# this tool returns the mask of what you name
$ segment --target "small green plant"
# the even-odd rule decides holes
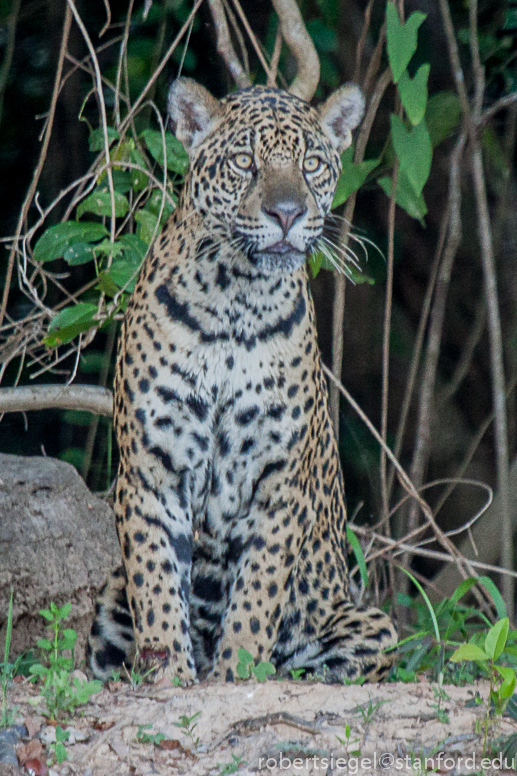
[[[385,704],[391,702],[388,700],[383,700],[373,703],[373,702],[370,696],[368,703],[361,706],[358,706],[356,710],[361,716],[365,725],[367,725],[371,722],[376,711]]]
[[[293,680],[297,680],[301,678],[306,673],[304,668],[300,668],[296,669],[290,669],[290,673]]]
[[[242,757],[232,754],[232,762],[225,764],[218,764],[221,776],[227,776],[230,774],[236,773],[241,765],[245,765],[246,761]]]
[[[481,665],[489,676],[490,686],[490,699],[492,708],[488,704],[484,720],[483,758],[485,756],[488,736],[488,731],[491,712],[496,716],[502,716],[507,705],[514,692],[517,682],[515,668],[503,665],[498,662],[505,650],[509,633],[509,617],[504,617],[494,624],[485,636],[483,648],[472,642],[460,645],[449,659],[453,662],[472,661]]]
[[[136,738],[138,742],[143,744],[150,743],[155,745],[159,745],[166,737],[163,733],[159,732],[155,734],[151,734],[144,731],[152,728],[152,724],[145,724],[143,725],[139,725]]]
[[[40,680],[43,684],[41,693],[46,703],[46,709],[43,713],[51,719],[57,720],[59,716],[69,713],[78,706],[87,703],[90,696],[102,690],[102,682],[97,680],[91,681],[82,681],[77,677],[70,677],[74,667],[74,649],[77,635],[73,629],[62,629],[62,621],[68,618],[71,610],[71,604],[66,604],[60,608],[52,601],[49,609],[40,610],[40,614],[44,617],[53,632],[52,639],[40,639],[37,643],[46,664],[38,663],[31,666],[30,673],[34,682]],[[66,656],[67,651],[71,656]]]
[[[450,722],[448,711],[442,707],[442,702],[450,699],[446,692],[444,691],[443,687],[433,687],[433,692],[437,703],[431,705],[435,710],[438,721],[445,724],[449,724]]]
[[[256,665],[254,665],[254,658],[248,651],[241,647],[238,650],[238,657],[239,661],[236,668],[237,674],[241,679],[246,680],[253,674],[258,681],[262,682],[266,681],[267,677],[276,673],[275,667],[269,662],[260,662]]]
[[[60,764],[66,760],[68,756],[65,744],[68,740],[70,736],[70,732],[68,730],[64,730],[60,725],[57,725],[55,730],[56,736],[56,741],[48,745],[50,750],[53,755],[56,762]]]
[[[345,748],[346,757],[348,758],[349,756],[358,757],[361,755],[361,750],[359,749],[350,750],[350,746],[352,746],[357,743],[360,739],[358,738],[351,741],[351,730],[350,726],[347,722],[345,725],[345,737],[344,739],[336,735],[336,738],[340,744],[344,746]]]
[[[399,594],[399,603],[411,607],[414,614],[414,628],[416,632],[397,644],[397,650],[401,657],[392,672],[391,678],[397,681],[410,682],[415,681],[418,673],[426,672],[442,686],[445,682],[457,685],[464,685],[484,676],[483,667],[479,664],[463,661],[451,662],[447,659],[461,643],[471,641],[477,643],[484,639],[487,629],[491,627],[491,623],[484,613],[472,606],[465,605],[460,601],[476,583],[482,585],[492,598],[499,619],[506,617],[506,610],[500,594],[492,580],[486,577],[470,578],[463,581],[449,599],[443,599],[440,603],[432,605],[418,581],[408,574],[423,598],[414,599]],[[507,644],[505,648],[505,658],[509,664],[517,668],[517,631],[513,631],[508,634]]]
[[[183,730],[188,735],[192,742],[195,748],[199,743],[199,737],[194,737],[194,731],[198,724],[193,721],[202,714],[199,710],[191,716],[183,715],[180,717],[178,722],[172,723],[177,727]]]
[[[0,724],[0,728],[8,727],[13,724],[17,712],[17,708],[8,709],[7,700],[7,690],[16,673],[20,658],[14,663],[9,663],[9,656],[12,632],[13,610],[13,589],[11,588],[10,598],[8,612],[3,662],[0,666],[1,711]]]

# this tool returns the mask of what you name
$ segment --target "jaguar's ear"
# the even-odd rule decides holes
[[[181,77],[174,81],[170,88],[168,96],[168,115],[172,128],[177,138],[184,146],[189,153],[216,127],[221,120],[224,112],[222,104],[203,87],[190,78]]]
[[[362,92],[355,84],[350,83],[342,86],[331,95],[324,104],[319,107],[320,116],[323,129],[336,149],[340,154],[351,145],[352,131],[360,122],[364,114],[365,102]]]

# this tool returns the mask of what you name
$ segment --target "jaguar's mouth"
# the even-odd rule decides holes
[[[301,253],[300,251],[293,246],[287,240],[282,240],[260,251],[254,252],[257,254],[274,254],[281,255],[292,252]]]
[[[289,273],[298,269],[304,264],[306,257],[306,253],[297,249],[285,240],[282,240],[262,250],[256,250],[248,252],[248,258],[252,264],[262,271],[273,274],[278,273]]]

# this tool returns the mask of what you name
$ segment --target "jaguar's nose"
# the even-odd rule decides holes
[[[307,210],[307,206],[302,206],[296,202],[280,202],[270,207],[263,207],[263,210],[268,216],[279,224],[282,230],[284,239],[286,238],[291,228],[297,219],[304,215]]]

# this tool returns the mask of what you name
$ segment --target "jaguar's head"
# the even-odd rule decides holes
[[[352,84],[343,85],[317,110],[301,99],[281,90],[258,86],[231,95],[220,101],[191,79],[182,78],[174,82],[169,93],[169,116],[176,135],[188,151],[191,163],[185,193],[209,227],[231,239],[236,250],[241,249],[255,267],[266,273],[290,272],[300,267],[322,232],[325,218],[330,209],[338,177],[341,170],[340,155],[350,144],[352,131],[360,122],[364,109],[364,99],[358,87]]]

